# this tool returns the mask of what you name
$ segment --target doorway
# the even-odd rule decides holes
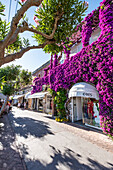
[[[73,120],[76,121],[77,121],[77,107],[76,98],[74,98],[73,103]]]

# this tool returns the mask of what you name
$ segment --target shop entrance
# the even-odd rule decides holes
[[[39,99],[39,104],[38,111],[41,111],[42,113],[43,109],[43,99]]]
[[[78,83],[77,83],[70,89],[69,94],[69,98],[72,104],[71,110],[70,113],[70,118],[72,121],[73,122],[81,120],[86,124],[91,125],[98,127],[100,126],[99,111],[99,94],[95,87],[92,85],[88,83],[82,82]]]
[[[74,121],[82,120],[82,113],[83,115],[82,110],[82,104],[81,97],[75,97],[77,98],[73,98],[73,111]]]
[[[73,103],[73,114],[74,112],[73,118],[74,116],[74,121],[77,121],[77,107],[76,98],[74,98]]]

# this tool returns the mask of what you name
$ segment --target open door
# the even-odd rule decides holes
[[[74,121],[77,121],[77,107],[76,98],[74,98],[73,103],[73,111]]]

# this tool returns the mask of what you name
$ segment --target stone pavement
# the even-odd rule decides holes
[[[59,126],[66,128],[66,129],[74,134],[78,135],[78,136],[83,138],[88,141],[106,150],[109,152],[113,153],[113,140],[105,134],[103,133],[101,129],[97,129],[92,127],[81,124],[76,123],[66,122],[61,123],[59,122],[55,122],[61,125]],[[51,118],[51,115],[48,115],[47,117],[52,119],[56,119],[55,118]],[[49,121],[51,121],[50,119]]]
[[[104,154],[108,155],[112,155],[109,153],[113,153],[113,141],[107,136],[102,133],[102,132],[89,127],[83,126],[78,125],[74,123],[61,123],[57,122],[50,117],[52,116],[45,114],[38,114],[34,112],[25,110],[25,112],[18,109],[13,112],[9,116],[5,115],[4,116],[4,117],[0,119],[0,170],[25,170],[28,168],[28,170],[37,170],[37,167],[41,169],[42,170],[46,169],[49,170],[53,167],[57,169],[55,166],[56,166],[58,161],[62,160],[61,162],[70,161],[67,159],[70,159],[73,164],[77,163],[76,164],[79,168],[83,166],[83,168],[90,169],[90,166],[78,163],[78,158],[76,159],[75,160],[74,156],[72,161],[72,156],[70,157],[69,158],[70,153],[69,153],[68,157],[65,158],[62,150],[61,149],[61,154],[59,150],[62,145],[63,148],[63,144],[65,142],[67,143],[66,147],[70,146],[70,144],[69,140],[68,142],[64,141],[64,135],[69,137],[69,135],[73,134],[70,138],[71,140],[73,135],[77,135],[74,138],[75,141],[71,143],[75,146],[72,146],[71,150],[73,150],[73,157],[74,155],[74,149],[76,145],[80,142],[79,138],[81,138],[85,139],[84,142],[87,141],[88,147],[86,144],[86,150],[89,149],[90,142],[91,143],[95,144],[90,146],[95,146],[95,152],[93,148],[92,148],[96,155],[98,148],[99,150],[98,152],[106,153]],[[48,150],[48,144],[52,147],[54,146],[52,155],[55,155],[54,158],[53,162],[48,164],[47,166],[43,165],[41,161],[40,162],[41,158],[36,160],[35,160],[38,156],[38,154],[40,158],[42,153],[42,159],[45,155],[43,154],[51,153],[49,149]],[[19,148],[19,141],[17,141],[20,137],[21,142],[25,140],[25,146],[30,147],[30,142],[31,144],[31,149],[29,154],[29,152],[29,148],[25,149],[24,157],[23,156],[21,152],[21,148]],[[37,147],[38,145],[38,150],[40,153],[35,153],[35,157],[37,157],[33,160],[28,157],[28,160],[31,160],[27,163],[26,159],[26,166],[24,161],[20,156],[20,155],[24,158],[27,158],[27,154],[31,155],[30,154],[37,151]],[[15,128],[9,123],[8,116],[10,119],[12,115],[12,117],[13,123],[15,123],[16,128],[17,132],[20,135],[15,138],[12,127]],[[113,169],[113,164],[109,163],[109,164],[112,168],[106,168],[106,167],[99,164],[97,166],[97,162],[95,161],[96,163],[92,163],[93,166],[98,169]],[[76,150],[79,155],[81,154],[84,160],[85,159],[83,155],[87,153],[83,151],[80,152],[78,145],[76,149]],[[88,151],[90,156],[89,158],[93,160],[96,156],[94,154],[91,158],[90,152]],[[82,147],[85,143],[81,142],[80,146],[82,149]],[[45,151],[41,152],[41,148],[45,147]],[[53,125],[54,130],[55,131],[51,132],[51,129]],[[55,147],[53,141],[57,141],[57,145],[56,143]],[[41,147],[43,142],[45,142],[45,146]],[[24,129],[23,134],[20,130]],[[59,139],[60,137],[60,143],[56,140]],[[13,117],[14,113],[16,114],[16,117]],[[36,125],[39,129],[35,129]],[[110,161],[111,157],[109,157],[109,161],[110,163]],[[57,138],[55,138],[55,135],[57,135]],[[105,150],[105,152],[101,149],[101,148]],[[58,154],[57,152],[57,148],[59,152]],[[102,159],[105,160],[104,156]],[[34,119],[36,116],[36,120]],[[63,140],[62,144],[61,140]],[[49,147],[51,150],[52,148]],[[77,140],[78,137],[78,142]],[[35,165],[36,167],[33,166]],[[73,165],[72,168],[73,170]],[[27,164],[27,168],[26,167]]]
[[[24,110],[14,107],[11,114],[9,114],[9,118],[16,135],[17,144],[21,154],[25,161],[28,170],[93,170],[91,169],[100,170],[113,170],[113,142],[105,135],[91,128],[81,127],[77,125],[70,123],[61,123],[57,122],[49,115],[32,111]]]
[[[3,118],[0,118],[0,170],[25,170],[25,166],[21,158],[20,157],[19,153],[16,147],[15,140],[15,136],[12,129],[10,123],[9,125],[9,121],[7,115],[4,115]]]
[[[83,125],[82,126],[75,123],[63,123],[60,125],[64,127],[73,133],[79,136],[80,137],[81,137],[90,142],[108,151],[109,152],[113,153],[113,140],[106,135],[100,130],[95,129],[87,126]]]

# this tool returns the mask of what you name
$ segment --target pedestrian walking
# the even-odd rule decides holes
[[[24,102],[24,109],[26,109],[26,102]]]

